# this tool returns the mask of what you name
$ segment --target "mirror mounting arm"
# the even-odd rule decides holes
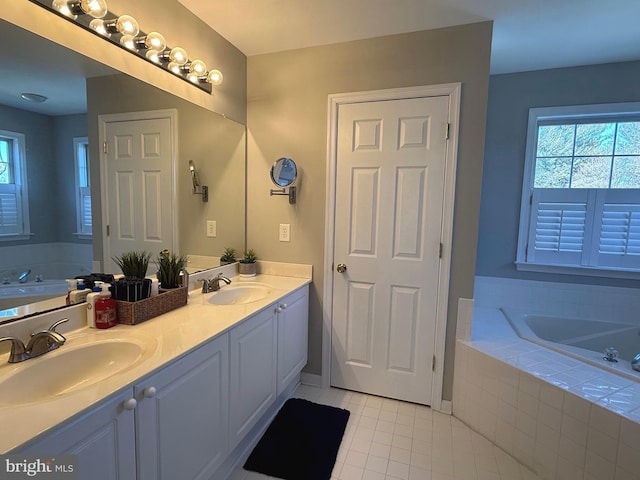
[[[287,193],[287,188],[277,189],[278,190],[270,189],[270,196],[277,195],[285,195],[289,197],[289,204],[295,204],[296,202],[296,187],[294,186],[290,186],[292,187],[288,187],[288,191]]]

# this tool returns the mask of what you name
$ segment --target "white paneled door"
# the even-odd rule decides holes
[[[104,124],[105,158],[105,179],[103,198],[107,208],[105,220],[108,226],[107,237],[105,244],[105,268],[107,272],[120,273],[112,258],[125,252],[133,250],[144,250],[152,253],[153,258],[163,249],[174,249],[174,223],[173,138],[170,118],[147,118],[124,121],[108,121]]]
[[[335,386],[423,404],[430,404],[431,396],[439,283],[449,105],[449,96],[432,97],[345,104],[339,106],[337,144],[331,383]]]

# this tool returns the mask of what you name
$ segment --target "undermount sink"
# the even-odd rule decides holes
[[[245,285],[234,285],[222,287],[219,291],[213,293],[208,299],[209,303],[216,305],[234,305],[251,303],[265,298],[271,291],[270,286],[262,284],[249,284]]]
[[[46,401],[58,396],[74,392],[104,380],[132,366],[149,354],[155,341],[143,341],[135,339],[107,339],[76,345],[69,341],[57,350],[46,354],[40,357],[16,364],[15,371],[0,380],[0,404],[13,405]]]

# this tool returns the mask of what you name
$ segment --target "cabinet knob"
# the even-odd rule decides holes
[[[151,386],[147,387],[143,390],[143,396],[146,398],[151,398],[155,396],[157,392],[157,390],[155,387]]]
[[[287,304],[285,303],[281,304],[280,305],[281,310],[283,310],[287,309]]]
[[[137,406],[137,402],[135,398],[132,398],[125,400],[122,405],[125,410],[133,410]]]

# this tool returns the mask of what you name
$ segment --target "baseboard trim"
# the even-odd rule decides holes
[[[313,374],[302,372],[301,375],[301,383],[305,385],[313,386],[322,388],[323,384],[322,381],[323,377],[321,375]]]

